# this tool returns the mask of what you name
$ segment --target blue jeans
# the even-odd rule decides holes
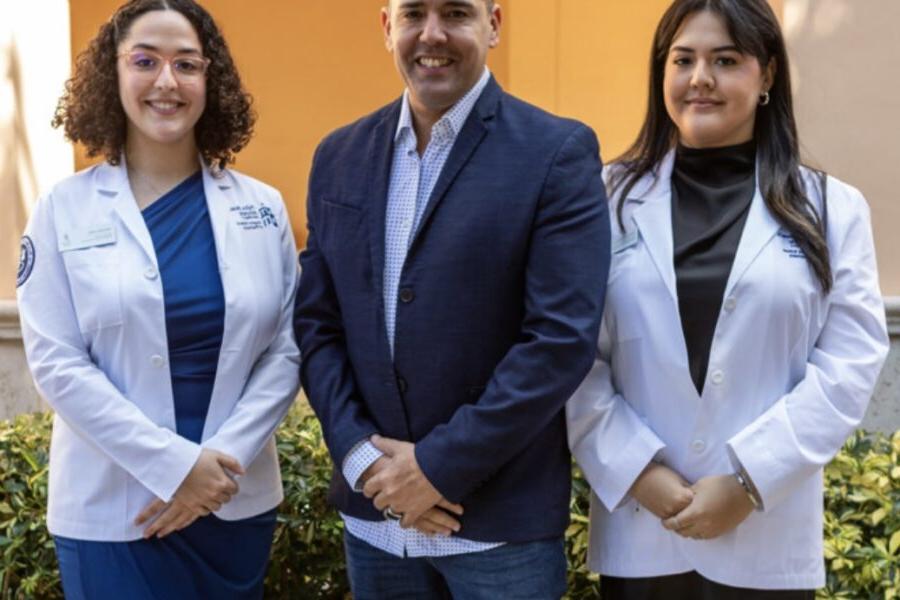
[[[549,540],[505,545],[485,551],[444,557],[400,558],[384,552],[345,532],[345,545],[348,575],[355,600],[438,600],[442,599],[465,600],[558,600],[566,592],[566,573],[567,567],[562,537]]]

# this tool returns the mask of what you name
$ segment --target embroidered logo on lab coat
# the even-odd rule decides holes
[[[804,259],[805,255],[791,234],[781,229],[778,233],[778,237],[780,238],[783,252],[792,258],[797,258]]]
[[[32,240],[27,236],[23,236],[20,247],[20,255],[17,273],[17,288],[25,283],[30,276],[33,270],[35,259],[35,249]]]
[[[273,213],[269,207],[265,206],[261,206],[259,210],[259,214],[264,226],[268,226],[277,227],[277,222]]]
[[[247,205],[232,206],[230,210],[236,221],[237,226],[246,231],[253,230],[263,229],[270,226],[277,228],[277,224],[274,214],[270,208],[264,205],[256,206],[257,205],[245,204]]]

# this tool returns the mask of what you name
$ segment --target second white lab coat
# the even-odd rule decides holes
[[[833,290],[824,296],[812,270],[795,243],[768,210],[757,186],[734,261],[715,331],[703,393],[699,395],[691,378],[676,293],[671,206],[671,175],[674,157],[671,152],[659,166],[657,179],[647,176],[633,188],[623,208],[624,233],[614,224],[613,253],[604,318],[594,367],[567,406],[570,446],[593,489],[589,561],[592,570],[614,577],[651,577],[695,570],[709,579],[732,586],[766,589],[810,589],[824,585],[822,486],[822,469],[861,420],[888,349],[884,308],[879,288],[868,208],[860,192],[829,176],[827,183],[827,241],[834,278]],[[732,531],[712,541],[686,539],[664,529],[659,519],[627,495],[632,483],[654,457],[692,482],[709,475],[731,474],[742,464],[762,496],[763,506]],[[820,207],[822,202],[812,173],[804,172],[808,193]]]

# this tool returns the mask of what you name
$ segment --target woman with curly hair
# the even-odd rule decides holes
[[[102,155],[106,160],[57,184],[37,205],[24,234],[17,286],[23,333],[29,364],[40,392],[56,412],[50,455],[48,526],[54,537],[67,598],[260,598],[282,489],[272,433],[297,392],[299,355],[290,326],[297,273],[294,242],[283,202],[277,190],[226,167],[251,138],[254,116],[225,41],[210,15],[193,0],[132,0],[119,8],[79,58],[53,121],[72,141],[84,143],[90,156]]]

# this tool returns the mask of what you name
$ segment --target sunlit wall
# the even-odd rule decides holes
[[[900,145],[897,140],[900,129],[900,38],[900,2],[896,0],[785,0],[784,25],[793,62],[792,74],[795,85],[796,112],[804,154],[808,161],[860,188],[871,205],[883,294],[900,297],[900,202],[897,198]]]
[[[71,146],[49,124],[70,67],[70,33],[68,0],[50,0],[24,1],[0,0],[0,299],[13,297],[21,231],[26,221],[29,208],[39,194],[46,192],[52,183],[73,172],[74,163]]]

